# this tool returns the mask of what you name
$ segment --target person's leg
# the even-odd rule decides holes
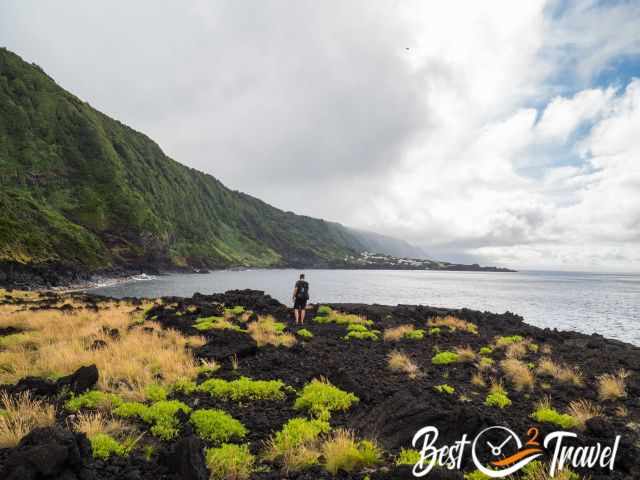
[[[299,311],[298,309],[294,307],[294,313],[295,323],[298,324],[299,320]]]
[[[303,307],[300,311],[300,324],[304,324],[305,315],[306,311],[306,307]]]

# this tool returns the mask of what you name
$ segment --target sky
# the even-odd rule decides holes
[[[182,163],[214,175],[231,188],[249,193],[277,207],[401,238],[421,247],[433,258],[533,269],[640,272],[640,1],[457,1],[297,1],[115,0],[88,5],[84,0],[49,2],[34,0],[4,0],[0,5],[0,44],[44,68],[59,84],[97,108],[155,139],[168,155]]]

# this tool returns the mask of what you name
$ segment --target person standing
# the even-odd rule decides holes
[[[294,311],[294,316],[297,324],[304,324],[304,321],[306,309],[306,304],[309,298],[309,283],[305,279],[305,275],[301,273],[299,279],[296,283],[293,291]]]

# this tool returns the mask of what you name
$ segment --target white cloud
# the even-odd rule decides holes
[[[157,140],[177,160],[213,174],[232,187],[246,191],[280,207],[402,237],[422,245],[435,256],[525,267],[600,269],[640,268],[640,167],[640,82],[615,65],[640,56],[640,5],[633,2],[559,1],[423,2],[264,2],[247,7],[239,2],[182,2],[179,7],[168,1],[112,2],[86,10],[80,0],[51,4],[28,0],[11,0],[0,6],[0,42],[44,67],[63,86]],[[594,84],[595,78],[611,78],[604,84]]]

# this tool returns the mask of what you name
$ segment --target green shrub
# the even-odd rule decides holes
[[[359,401],[358,397],[351,393],[342,390],[334,386],[327,381],[317,380],[313,380],[305,386],[294,403],[294,409],[299,410],[307,410],[313,415],[319,418],[326,420],[330,417],[331,412],[336,411],[345,411],[349,409],[352,404]]]
[[[213,397],[236,401],[253,400],[281,400],[285,398],[283,387],[285,386],[283,382],[279,380],[253,380],[242,376],[239,380],[230,381],[219,379],[211,379],[207,380],[198,386],[196,390],[208,393]]]
[[[372,467],[380,463],[381,459],[381,451],[373,442],[366,440],[356,441],[352,433],[342,430],[338,430],[333,437],[325,441],[322,447],[322,451],[325,462],[325,467],[328,472],[335,476],[340,470],[349,473],[356,472],[368,467]]]
[[[199,374],[210,375],[216,372],[220,369],[220,365],[215,363],[216,362],[212,362],[212,364],[201,364],[201,365],[197,367],[197,373]]]
[[[447,384],[441,384],[443,385],[438,385],[434,387],[435,390],[441,393],[452,394],[455,392],[455,388]]]
[[[406,449],[402,448],[400,452],[397,458],[396,457],[395,465],[399,466],[402,465],[414,465],[419,462],[421,458],[421,454],[419,451],[412,449]]]
[[[124,402],[113,410],[113,414],[120,417],[125,418],[138,417],[142,418],[144,414],[149,407],[139,402]]]
[[[157,401],[166,400],[167,396],[167,392],[165,388],[160,385],[156,384],[151,384],[146,387],[145,392],[146,398],[152,401]]]
[[[459,356],[456,352],[444,351],[438,353],[432,357],[432,363],[435,365],[444,365],[454,363],[459,361]]]
[[[196,391],[197,387],[196,383],[192,380],[185,377],[181,377],[176,380],[172,386],[172,390],[178,392],[185,393],[183,394],[189,395]]]
[[[360,324],[349,324],[347,327],[347,331],[350,332],[354,331],[357,332],[369,332],[368,328],[364,325]]]
[[[89,438],[92,447],[93,457],[100,459],[106,459],[113,455],[123,456],[127,453],[125,447],[109,435],[104,433],[97,433]]]
[[[65,403],[65,408],[72,412],[76,412],[82,408],[110,410],[120,405],[123,401],[118,395],[111,393],[104,392],[96,390],[92,390],[71,398]]]
[[[503,409],[512,404],[505,391],[496,391],[489,392],[485,400],[485,405],[492,407],[494,406]]]
[[[441,329],[438,327],[433,327],[428,330],[429,335],[436,336],[440,334],[441,333]]]
[[[557,425],[565,429],[573,428],[579,425],[575,418],[567,414],[562,414],[550,407],[538,407],[531,416],[535,420],[542,423],[549,423]]]
[[[211,480],[244,480],[249,479],[255,468],[255,457],[251,454],[247,445],[224,444],[217,448],[211,448],[206,450],[206,457],[207,465],[210,471],[210,475]]]
[[[501,347],[510,345],[516,343],[522,342],[524,339],[522,336],[518,335],[515,335],[511,336],[503,336],[496,339],[496,346],[497,346]]]
[[[300,336],[304,338],[309,339],[313,338],[313,333],[307,329],[301,329],[296,332],[299,336]]]
[[[418,329],[411,331],[404,334],[403,337],[404,339],[417,340],[422,340],[424,337],[425,332],[421,329]]]
[[[225,308],[225,313],[227,313],[233,315],[239,315],[245,312],[245,308],[244,306],[236,305],[237,306],[229,307]]]
[[[329,315],[332,311],[333,310],[329,307],[324,305],[317,308],[317,315],[323,317],[325,317]]]
[[[242,328],[234,324],[228,320],[222,317],[216,316],[212,316],[210,317],[202,317],[196,320],[193,326],[200,331],[205,331],[214,329],[223,330],[229,329],[230,330],[240,331],[244,331]]]
[[[265,458],[270,461],[278,461],[284,465],[286,471],[298,471],[316,464],[320,454],[314,446],[320,434],[329,432],[330,428],[329,423],[321,420],[310,420],[302,418],[293,418],[286,423],[280,431],[270,438],[267,447],[265,454]]]
[[[164,440],[168,440],[175,437],[179,431],[179,422],[176,415],[179,411],[189,414],[191,410],[186,404],[176,400],[162,400],[154,403],[148,407],[134,402],[130,402],[124,411],[118,412],[119,416],[132,416],[137,415],[145,422],[152,425],[150,429],[152,434]]]
[[[481,357],[479,363],[481,369],[487,368],[493,365],[494,365],[495,361],[491,358],[487,357]]]
[[[479,353],[482,355],[489,355],[493,352],[493,348],[489,346],[485,346],[480,348]]]
[[[273,322],[273,329],[278,333],[283,333],[286,328],[286,324],[281,322]]]
[[[246,435],[247,431],[242,423],[222,410],[210,409],[195,410],[191,415],[190,422],[194,425],[197,435],[204,439],[216,443],[225,442],[234,439],[241,439]]]
[[[365,331],[351,331],[346,334],[343,338],[345,340],[357,339],[364,340],[370,340],[375,341],[379,340],[378,334],[374,331],[369,331],[365,329]]]

